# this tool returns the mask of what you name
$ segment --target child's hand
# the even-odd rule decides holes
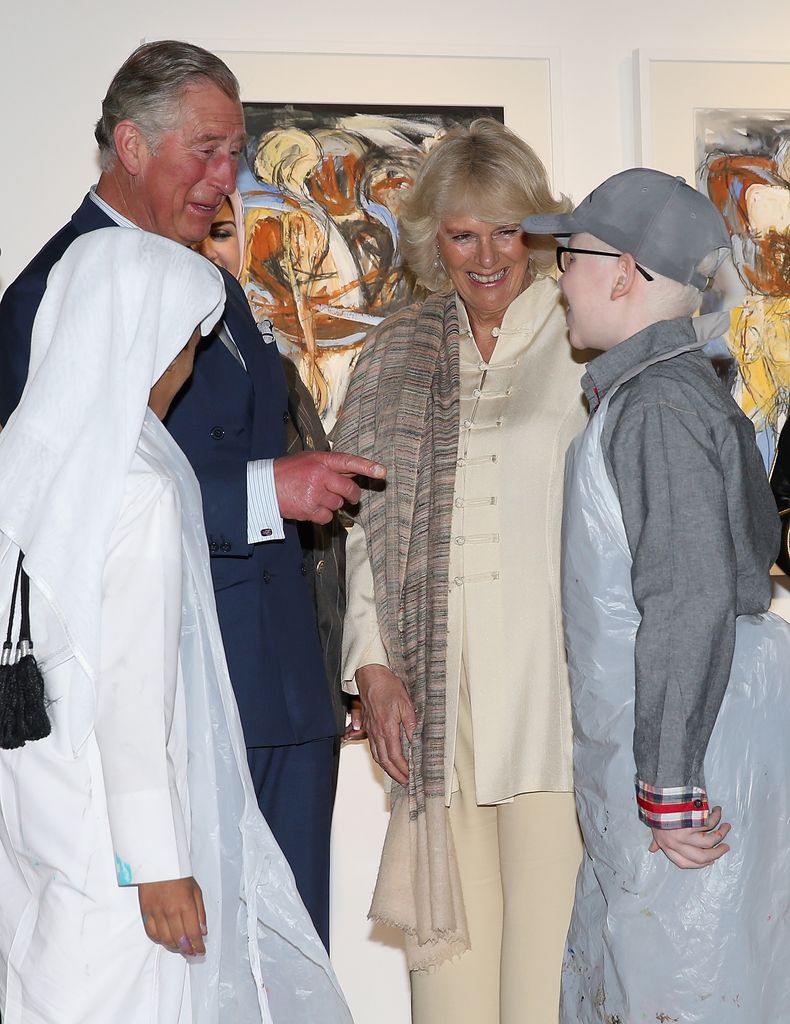
[[[206,916],[201,890],[193,877],[173,880],[138,884],[139,904],[145,930],[151,940],[164,946],[172,952],[179,952],[188,957],[205,954],[204,937],[207,933]]]
[[[729,851],[730,847],[722,841],[731,829],[730,823],[720,824],[722,811],[719,805],[710,812],[707,824],[701,827],[673,829],[651,829],[653,838],[648,851],[655,854],[660,848],[671,862],[682,868],[698,868],[709,865]]]

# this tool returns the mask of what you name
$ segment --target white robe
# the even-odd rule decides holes
[[[95,687],[72,655],[59,622],[32,582],[31,611],[35,651],[45,677],[52,736],[0,755],[0,960],[8,969],[0,975],[3,1024],[178,1024],[226,1021],[347,1024],[351,1018],[323,948],[297,894],[290,870],[259,812],[249,778],[240,724],[224,657],[214,603],[198,486],[187,460],[155,417],[149,413],[128,475],[121,514],[113,532],[103,578],[100,673]],[[193,874],[204,892],[208,927],[206,958],[190,963],[152,943],[144,933],[135,884]],[[18,548],[5,539],[0,542],[0,568],[15,564]],[[6,571],[0,597],[0,622],[6,621],[12,572]],[[75,538],[75,560],[89,539]]]

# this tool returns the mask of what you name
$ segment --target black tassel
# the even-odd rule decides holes
[[[22,567],[23,554],[20,552],[13,588],[7,635],[0,658],[0,749],[13,749],[23,746],[29,740],[33,741],[44,738],[50,734],[51,726],[46,709],[44,681],[32,652],[33,646],[30,634],[29,603],[29,579]],[[21,624],[15,659],[11,661],[13,623],[18,589],[21,593]]]

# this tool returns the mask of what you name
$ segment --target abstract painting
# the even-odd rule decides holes
[[[245,166],[239,170],[238,183],[245,205],[246,247],[242,281],[257,321],[271,320],[280,349],[295,361],[328,430],[333,425],[343,400],[351,370],[368,331],[385,317],[420,297],[416,284],[401,265],[397,220],[400,204],[427,152],[449,128],[486,115],[504,121],[503,107],[397,106],[244,102],[248,138]]]
[[[746,294],[740,306],[732,311],[726,347],[731,363],[730,377],[734,396],[754,424],[760,449],[768,471],[773,464],[778,436],[790,406],[790,110],[697,109],[695,115],[697,187],[711,198],[723,215],[732,239],[734,263]]]

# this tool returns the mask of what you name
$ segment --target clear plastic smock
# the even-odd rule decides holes
[[[720,804],[732,830],[726,841],[732,849],[709,867],[688,871],[674,866],[662,852],[648,853],[652,832],[638,819],[634,783],[634,644],[640,617],[631,590],[631,558],[617,496],[607,475],[601,447],[602,432],[614,386],[568,453],[563,528],[563,603],[574,715],[574,768],[577,805],[585,843],[563,969],[560,1024],[633,1024],[656,1021],[689,1024],[782,1024],[790,1021],[790,780],[788,748],[790,733],[790,626],[773,614],[739,617],[730,680],[705,758],[706,789],[711,806]]]
[[[191,965],[192,1024],[259,1021],[263,1024],[352,1024],[352,1019],[327,956],[298,894],[291,871],[257,805],[247,766],[242,729],[225,661],[214,603],[199,488],[190,465],[164,429],[149,416],[141,441],[153,454],[166,458],[178,481],[182,504],[184,568],[181,648],[189,744],[189,795],[192,824],[191,856],[194,876],[201,882],[209,920],[216,921],[203,961]]]

